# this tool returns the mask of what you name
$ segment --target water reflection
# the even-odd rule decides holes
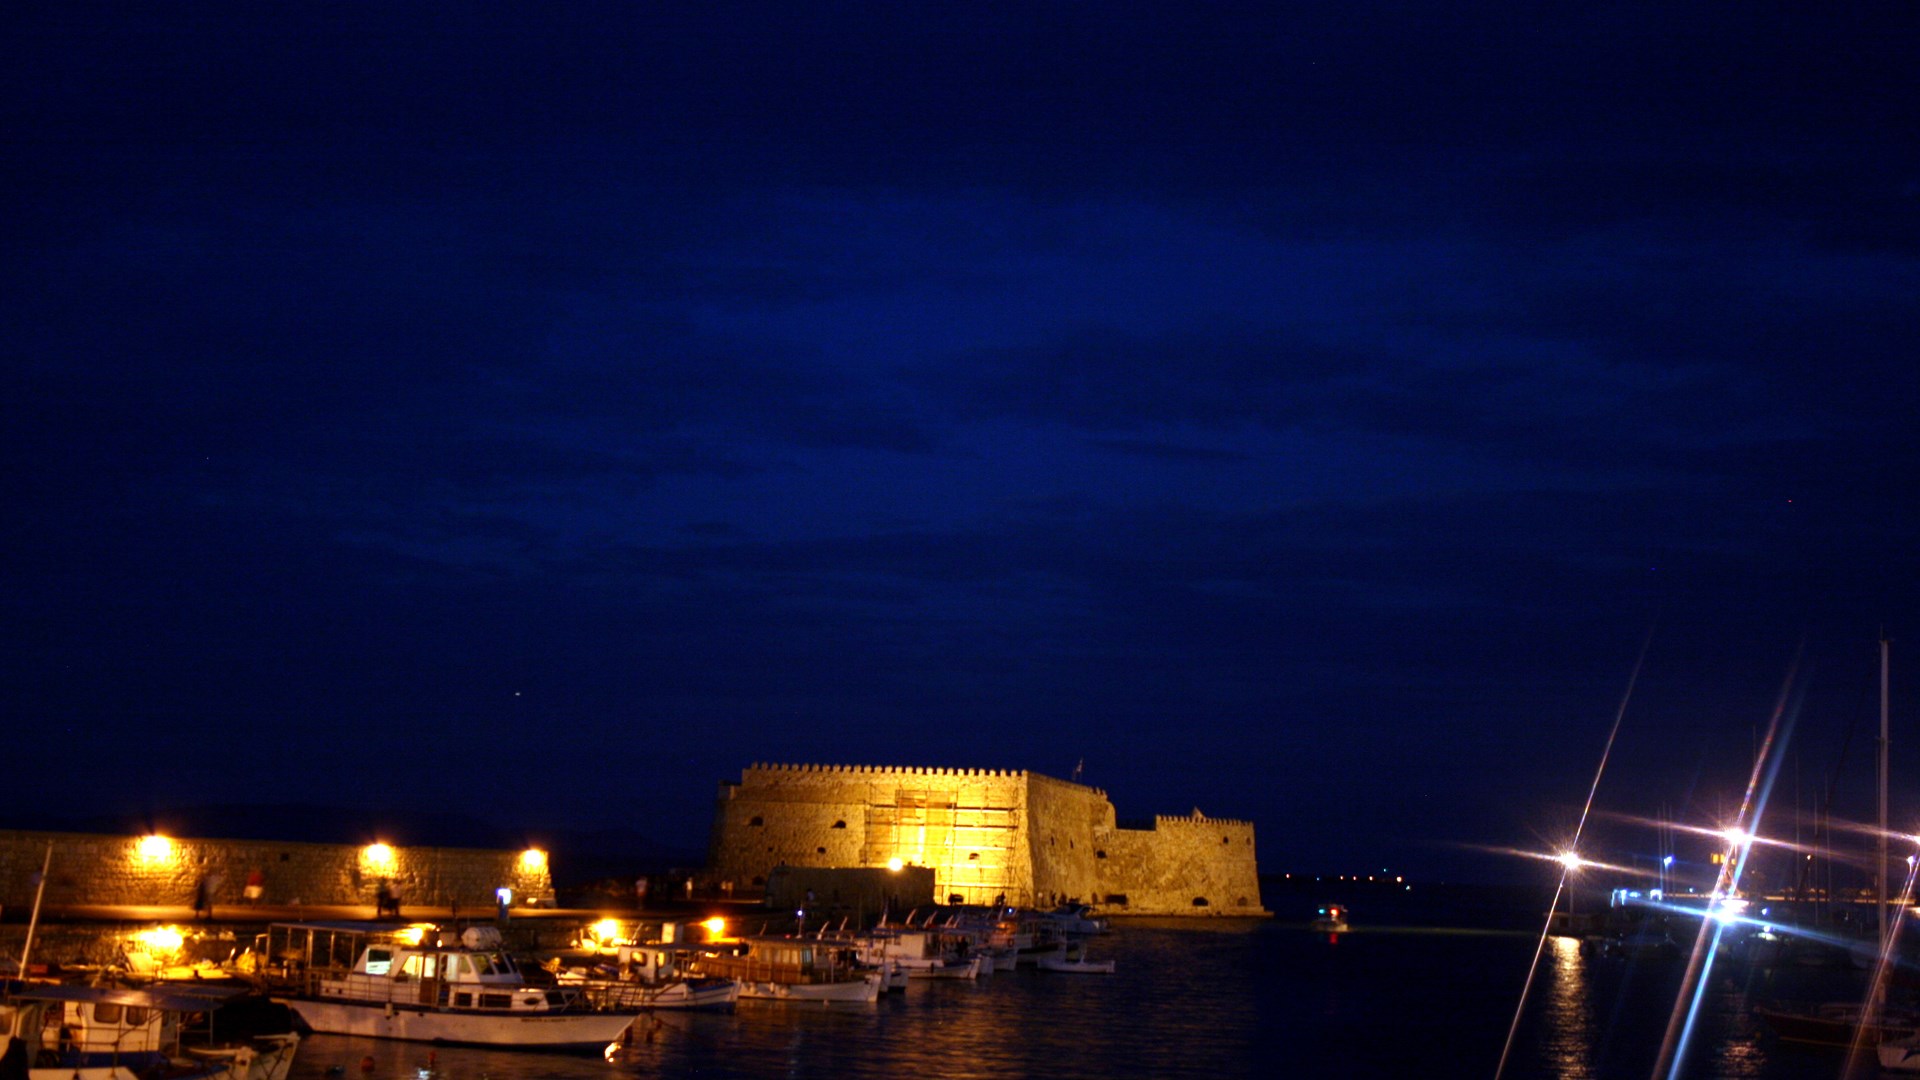
[[[1536,939],[1532,934],[1363,925],[1331,942],[1302,923],[1129,923],[1093,944],[1096,957],[1117,960],[1115,975],[1002,973],[977,983],[925,981],[871,1006],[846,1007],[742,1001],[734,1014],[664,1013],[640,1017],[628,1042],[610,1060],[423,1046],[324,1036],[309,1038],[295,1063],[294,1079],[359,1078],[362,1056],[376,1059],[366,1080],[620,1080],[643,1075],[791,1078],[933,1076],[968,1078],[1153,1076],[1157,1077],[1386,1076],[1483,1080],[1493,1072]],[[1553,939],[1508,1076],[1583,1079],[1647,1076],[1678,986],[1678,967],[1583,956],[1574,939]],[[1685,1075],[1691,1078],[1833,1076],[1836,1066],[1822,1059],[1784,1057],[1746,1015],[1745,996],[1724,983],[1711,998],[1709,1019]]]

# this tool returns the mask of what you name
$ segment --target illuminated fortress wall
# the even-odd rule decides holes
[[[1264,914],[1260,906],[1251,823],[1160,817],[1151,829],[1120,829],[1105,791],[1029,772],[1005,770],[757,764],[743,771],[740,782],[721,784],[707,870],[714,883],[731,882],[743,892],[764,885],[773,867],[881,867],[893,859],[935,871],[935,894],[942,902],[991,903],[1003,896],[1008,903],[1033,906],[1074,899],[1114,913],[1224,915]]]
[[[216,905],[239,905],[249,872],[257,868],[263,875],[265,904],[372,904],[380,882],[386,879],[405,902],[490,909],[495,905],[494,890],[504,885],[514,890],[515,902],[553,903],[553,885],[544,854],[530,859],[527,853],[491,850],[394,846],[381,853],[357,846],[268,841],[173,838],[162,845],[143,845],[137,837],[0,830],[0,904],[10,912],[32,907],[35,875],[40,872],[49,840],[54,846],[44,902],[52,908],[90,904],[190,906],[200,880],[218,878]]]

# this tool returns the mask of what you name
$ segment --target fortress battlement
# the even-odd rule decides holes
[[[793,764],[777,763],[754,763],[742,774],[755,772],[772,773],[800,773],[863,777],[870,776],[910,776],[1023,779],[1029,775],[1025,770],[908,766]]]
[[[743,770],[738,781],[720,784],[707,873],[715,882],[746,890],[766,885],[776,866],[825,868],[930,867],[935,873],[935,897],[943,903],[1044,905],[1075,899],[1109,912],[1163,915],[1262,915],[1251,822],[1193,816],[1157,816],[1149,828],[1120,828],[1105,790],[1025,770],[959,767],[757,762]]]
[[[1236,819],[1208,817],[1197,813],[1190,815],[1171,816],[1165,815],[1154,815],[1154,829],[1171,828],[1176,829],[1202,827],[1208,830],[1224,828],[1232,830],[1250,830],[1254,827],[1250,821]]]

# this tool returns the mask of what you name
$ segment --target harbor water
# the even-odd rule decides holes
[[[1333,937],[1283,919],[1126,921],[1090,944],[1089,957],[1118,961],[1112,975],[1048,973],[1025,969],[976,982],[922,981],[873,1005],[805,1005],[742,1000],[734,1013],[660,1013],[639,1018],[626,1045],[602,1059],[312,1036],[302,1047],[294,1078],[367,1077],[385,1080],[677,1077],[1245,1077],[1494,1077],[1538,940],[1538,928],[1367,922],[1362,911],[1353,930]],[[1685,961],[1630,961],[1584,955],[1575,939],[1551,938],[1546,948],[1503,1075],[1557,1079],[1650,1076],[1679,991]],[[1681,1071],[1686,1077],[1836,1077],[1844,1061],[1840,1052],[1780,1043],[1753,1017],[1755,1003],[1849,993],[1844,976],[1766,971],[1723,963],[1709,977]]]

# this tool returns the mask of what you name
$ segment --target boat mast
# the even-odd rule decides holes
[[[19,976],[23,983],[29,976],[29,961],[41,908],[47,876],[49,872],[53,842],[49,839],[43,861],[43,866],[38,881],[20,961]]]

